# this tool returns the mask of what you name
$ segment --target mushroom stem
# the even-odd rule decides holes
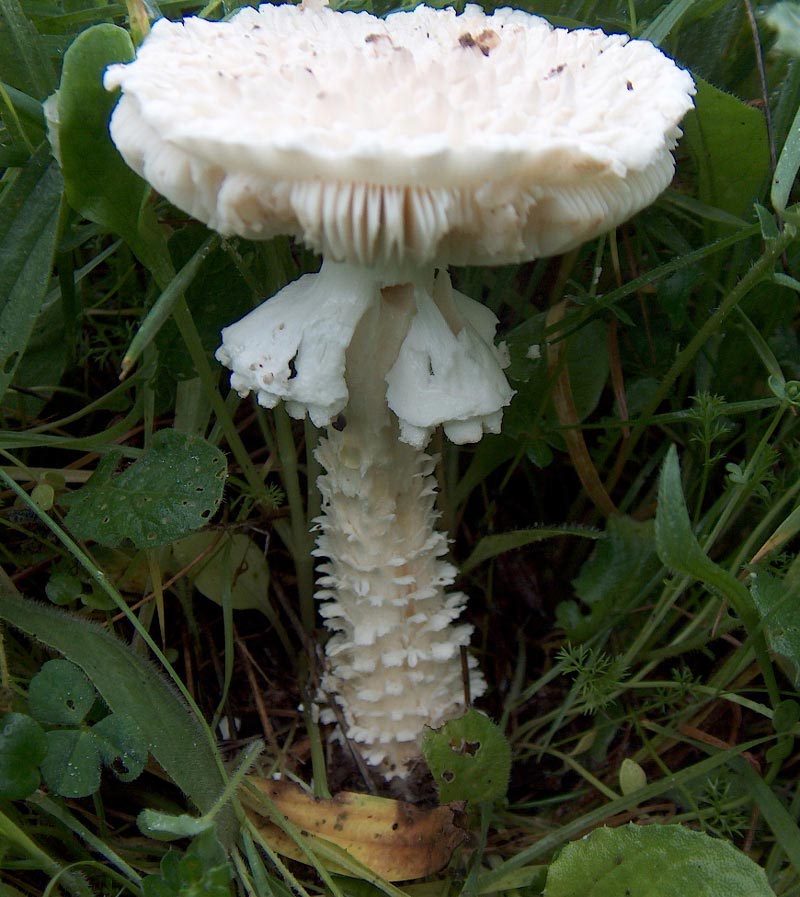
[[[387,409],[385,377],[396,358],[417,309],[413,284],[386,287],[360,320],[347,352],[348,405],[321,442],[316,455],[326,472],[318,479],[323,505],[315,554],[326,559],[319,567],[319,597],[326,626],[334,632],[325,649],[331,665],[322,680],[322,693],[340,706],[347,728],[346,734],[370,764],[377,766],[387,779],[406,775],[411,764],[420,757],[420,739],[425,725],[437,726],[462,712],[465,702],[460,653],[470,640],[472,625],[452,625],[465,608],[466,595],[444,591],[454,581],[455,568],[442,558],[448,552],[446,535],[436,531],[434,457],[399,440],[397,418]],[[481,694],[485,686],[479,671],[472,669],[470,689],[473,696]],[[322,722],[335,722],[336,714],[328,707],[321,714]]]
[[[325,260],[319,273],[301,277],[224,332],[217,358],[232,369],[231,385],[243,395],[254,390],[261,405],[272,407],[282,400],[291,416],[309,415],[315,424],[329,427],[315,454],[325,472],[317,480],[322,499],[315,556],[325,559],[318,571],[320,614],[333,634],[326,647],[330,665],[322,680],[323,722],[337,722],[336,704],[345,723],[335,737],[352,739],[368,762],[379,767],[387,778],[404,777],[420,753],[420,740],[425,724],[437,726],[460,713],[466,702],[460,650],[468,645],[472,626],[455,623],[467,603],[463,593],[444,591],[454,582],[455,568],[445,560],[447,537],[436,529],[434,459],[423,451],[434,428],[441,424],[456,442],[477,441],[485,430],[498,431],[503,409],[513,395],[502,371],[503,354],[492,345],[496,320],[490,312],[453,289],[446,272],[423,266],[363,266]],[[478,697],[486,687],[472,660],[468,692]]]

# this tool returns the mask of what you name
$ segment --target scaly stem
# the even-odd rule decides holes
[[[359,324],[347,354],[347,378],[351,399],[342,417],[321,442],[316,456],[326,472],[317,480],[323,499],[316,555],[328,558],[319,568],[321,612],[333,634],[325,649],[331,665],[322,680],[322,691],[341,708],[349,736],[369,763],[379,766],[386,777],[406,776],[409,765],[420,756],[420,738],[425,725],[437,726],[464,710],[460,649],[470,643],[471,625],[452,625],[464,608],[466,597],[461,593],[446,594],[444,588],[453,582],[455,569],[441,558],[448,552],[446,535],[436,531],[434,458],[398,440],[398,423],[385,404],[385,378],[405,335],[414,309],[413,286],[386,289]],[[471,694],[482,694],[484,683],[478,673],[472,673]],[[334,710],[326,709],[322,721],[335,722]]]

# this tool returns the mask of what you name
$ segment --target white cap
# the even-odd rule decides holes
[[[130,64],[110,66],[104,84],[124,93],[112,118],[111,135],[127,162],[173,203],[222,233],[257,239],[292,233],[333,261],[388,265],[509,263],[562,252],[616,225],[654,200],[672,178],[679,120],[692,105],[693,79],[650,43],[598,31],[553,29],[543,18],[504,8],[489,16],[473,5],[461,14],[422,6],[381,19],[366,13],[339,12],[308,2],[243,9],[225,23],[190,18],[181,23],[159,20]]]

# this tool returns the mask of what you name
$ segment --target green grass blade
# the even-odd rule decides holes
[[[11,47],[12,65],[15,69],[14,75],[23,77],[25,83],[17,85],[41,101],[55,88],[56,76],[40,35],[28,20],[20,3],[15,0],[0,0],[0,17],[5,23]]]
[[[0,399],[5,394],[28,343],[49,285],[57,238],[62,185],[58,170],[51,158],[49,147],[44,143],[0,198],[0,346]]]
[[[662,44],[666,37],[678,23],[683,16],[691,9],[696,0],[672,0],[672,2],[665,6],[655,19],[637,36],[650,41],[657,45]]]
[[[766,783],[747,761],[737,757],[731,764],[738,771],[768,824],[789,860],[798,872],[800,872],[800,829],[785,807]]]
[[[533,528],[485,536],[479,541],[470,555],[461,565],[460,574],[466,574],[482,563],[505,552],[523,547],[533,543],[562,536],[575,536],[595,540],[603,538],[605,534],[599,531],[580,526],[566,526]]]

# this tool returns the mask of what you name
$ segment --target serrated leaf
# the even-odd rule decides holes
[[[123,782],[130,782],[137,778],[143,771],[147,761],[148,753],[147,745],[135,723],[121,714],[111,713],[92,727],[92,732],[97,739],[101,759],[103,764],[112,770],[115,776]]]
[[[739,217],[748,215],[763,186],[764,174],[770,168],[768,135],[763,112],[698,78],[697,83],[696,108],[686,116],[682,125],[684,132],[683,144],[691,153],[698,171],[700,199],[709,205]]]
[[[625,827],[597,829],[583,839],[567,844],[550,867],[543,897],[645,897],[773,897],[764,870],[729,843],[677,825],[655,825],[639,826],[631,824]]]
[[[507,791],[511,766],[511,749],[501,730],[484,713],[471,709],[464,716],[450,721],[437,730],[426,728],[422,745],[423,754],[434,778],[442,802],[463,801],[495,801],[503,798]]]
[[[231,604],[234,609],[262,609],[266,603],[270,577],[269,568],[262,550],[246,535],[239,533],[234,534],[206,531],[184,538],[171,546],[177,564],[182,568],[190,564],[204,552],[210,550],[207,557],[190,570],[189,576],[200,593],[218,604],[222,604],[225,592],[230,590]]]
[[[38,788],[40,780],[39,767],[47,752],[47,744],[44,731],[40,725],[29,716],[18,713],[8,713],[0,721],[0,797],[11,800],[22,799],[26,797]]]
[[[91,479],[78,491],[62,500],[70,509],[64,522],[79,538],[95,541],[108,547],[117,547],[127,538],[138,548],[157,547],[180,538],[204,525],[216,510],[222,497],[226,467],[225,457],[218,449],[199,437],[188,436],[173,430],[162,430],[155,434],[151,447],[143,457],[117,475],[112,474],[118,463],[118,456],[104,457]]]
[[[468,558],[461,564],[460,573],[465,574],[487,560],[509,551],[552,538],[566,536],[574,536],[591,539],[603,539],[603,534],[598,531],[575,525],[577,526],[542,527],[520,530],[486,536],[481,538]]]
[[[49,285],[58,231],[58,223],[62,192],[62,179],[45,143],[41,145],[4,191],[0,203],[0,338],[0,400],[5,393],[14,376],[32,333]]]
[[[42,776],[49,789],[63,797],[72,798],[85,797],[97,791],[100,785],[101,773],[101,761],[98,741],[90,731],[82,729],[57,729],[46,733],[47,753],[41,765]]]
[[[61,659],[55,659],[46,662],[30,681],[28,693],[28,702],[31,714],[40,722],[47,725],[75,726],[80,724],[93,705],[96,695],[94,687],[82,670],[69,661]]]

